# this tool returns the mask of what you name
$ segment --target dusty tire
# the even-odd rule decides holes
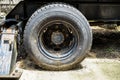
[[[91,46],[92,40],[92,35],[91,30],[89,24],[84,16],[76,9],[75,8],[65,4],[49,4],[51,5],[47,5],[39,9],[31,16],[26,25],[24,33],[24,43],[26,50],[31,56],[36,63],[40,66],[45,69],[54,70],[66,70],[71,69],[77,64],[83,60],[86,54],[89,50]]]

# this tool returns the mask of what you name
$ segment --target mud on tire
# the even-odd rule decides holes
[[[72,69],[77,64],[83,60],[86,54],[90,49],[92,41],[92,33],[88,22],[85,17],[81,14],[82,13],[73,7],[65,4],[49,4],[35,11],[28,21],[25,28],[24,35],[24,43],[26,50],[31,56],[36,63],[40,66],[45,69],[52,70],[65,70]]]

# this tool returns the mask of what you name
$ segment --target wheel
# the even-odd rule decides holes
[[[76,65],[83,60],[86,54],[90,49],[92,41],[92,35],[90,27],[88,22],[84,16],[78,10],[71,6],[64,4],[49,4],[35,11],[28,21],[25,28],[24,35],[24,43],[26,50],[31,56],[36,63],[40,66],[45,69],[52,70],[65,70],[72,69]]]

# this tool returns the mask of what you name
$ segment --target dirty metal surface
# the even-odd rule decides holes
[[[22,74],[22,70],[18,68],[14,69],[14,71],[9,75],[0,75],[0,80],[19,80],[19,79]]]
[[[13,29],[4,29],[1,36],[0,52],[0,75],[3,76],[1,75],[5,76],[3,75],[9,75],[11,73],[16,60],[17,54],[17,52],[15,48],[16,44],[15,40],[16,34],[15,30]]]

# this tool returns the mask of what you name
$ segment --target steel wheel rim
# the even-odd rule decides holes
[[[44,25],[42,27],[40,30],[38,38],[38,43],[39,49],[42,54],[48,58],[56,60],[61,60],[65,59],[74,54],[75,51],[78,45],[79,38],[79,34],[77,30],[74,28],[76,27],[69,22],[64,20],[59,19],[61,20],[54,20],[50,21]],[[68,36],[69,38],[72,34],[72,37],[69,42],[68,40],[67,43],[69,43],[69,47],[68,44],[64,46],[66,47],[62,48],[63,46],[60,47],[60,49],[56,49],[55,51],[55,47],[59,46],[58,45],[56,46],[52,46],[54,45],[50,46],[46,45],[52,42],[53,45],[53,43],[51,39],[51,37],[45,41],[45,37],[44,39],[46,32],[48,32],[50,33],[46,36],[49,37],[49,34],[50,36],[52,32],[52,34],[55,32],[57,32],[57,29],[53,29],[57,27],[51,27],[56,25],[58,26],[59,31],[58,29],[58,33],[60,33],[61,36],[61,33],[64,37],[65,38],[61,40],[64,40],[60,42],[59,45],[65,44],[66,43],[66,38],[68,38],[64,35],[70,34]],[[62,31],[62,29],[59,29],[60,27],[61,25],[63,29],[66,30],[68,31]],[[51,30],[52,30],[51,33],[50,30]],[[50,41],[48,41],[49,39]]]

